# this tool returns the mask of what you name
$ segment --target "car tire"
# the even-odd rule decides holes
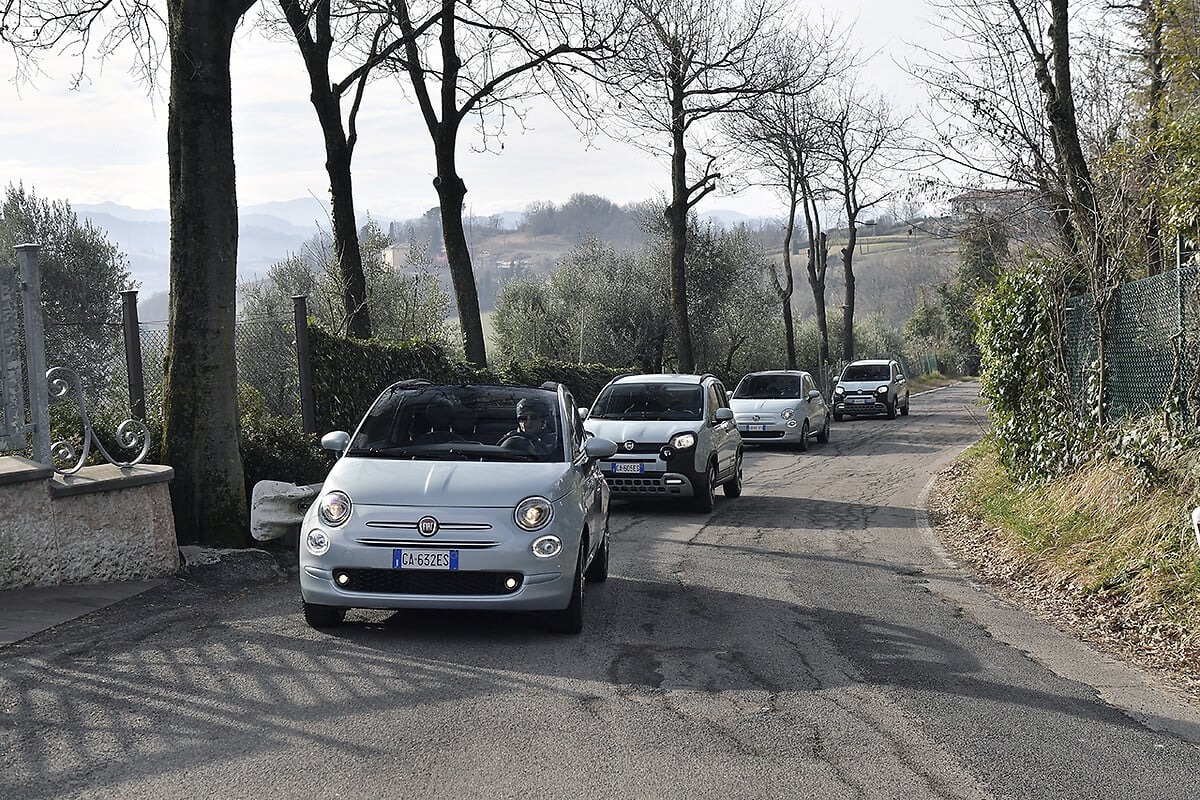
[[[584,556],[583,543],[581,542],[577,558],[577,562],[573,577],[573,583],[570,600],[566,608],[560,611],[551,612],[549,616],[549,626],[554,632],[573,635],[581,633],[583,626],[583,605],[584,585],[583,560]]]
[[[697,481],[693,503],[695,510],[706,514],[714,510],[715,503],[716,469],[714,462],[710,460],[706,468],[705,475]]]
[[[802,424],[800,439],[798,445],[798,449],[802,452],[808,450],[809,444],[810,427],[806,418]]]
[[[743,487],[743,456],[740,451],[736,456],[735,465],[734,476],[725,483],[722,488],[725,496],[728,498],[735,498],[741,496]]]
[[[602,541],[591,563],[585,573],[586,582],[601,583],[607,580],[609,565],[609,534],[606,523]]]
[[[897,415],[897,403],[886,403],[886,415],[888,419],[895,419]]]
[[[830,438],[830,429],[831,425],[830,418],[827,414],[824,419],[824,424],[817,436],[817,441],[823,444],[828,443]]]
[[[835,421],[842,421],[844,415],[840,412],[836,412],[836,410],[833,414],[833,417]]]
[[[303,611],[305,620],[308,625],[316,629],[335,628],[344,622],[347,609],[339,607],[313,604],[303,602]]]
[[[910,409],[910,400],[906,395],[905,401],[901,409],[901,414],[908,417]]]

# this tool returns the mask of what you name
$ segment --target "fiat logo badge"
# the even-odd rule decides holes
[[[417,526],[418,532],[423,536],[429,537],[435,535],[439,529],[439,523],[437,519],[431,516],[426,516],[417,521]]]
[[[753,420],[755,421],[759,421],[760,419],[759,415],[755,414],[754,416],[753,414]]]
[[[623,448],[627,451],[633,451],[635,447],[635,443],[633,440],[629,440],[623,443]]]

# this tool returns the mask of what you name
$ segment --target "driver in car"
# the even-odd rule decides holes
[[[530,398],[523,398],[518,403],[516,409],[517,429],[504,435],[498,442],[499,446],[521,447],[523,442],[527,442],[534,453],[545,455],[551,453],[555,445],[554,432],[545,424],[550,413],[540,400]]]

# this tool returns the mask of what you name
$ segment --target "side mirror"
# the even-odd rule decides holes
[[[813,389],[808,392],[807,397],[809,401],[815,400],[821,396],[821,392],[817,390]]]
[[[580,420],[586,419],[588,414],[590,410],[588,407],[578,407],[577,410],[577,414]]]
[[[608,458],[614,455],[617,451],[617,444],[611,440],[594,436],[586,441],[584,445],[584,452],[587,457],[592,460]]]
[[[333,431],[324,435],[321,440],[321,446],[325,449],[340,453],[346,450],[350,437],[348,433],[344,431]]]
[[[715,421],[719,423],[722,422],[732,421],[735,419],[734,412],[728,408],[723,407],[717,409],[714,416]]]

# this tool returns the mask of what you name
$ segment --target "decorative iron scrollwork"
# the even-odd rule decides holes
[[[140,445],[140,451],[136,457],[128,461],[120,461],[113,457],[94,434],[82,390],[82,380],[76,372],[64,367],[53,367],[47,371],[46,376],[51,401],[73,394],[78,409],[83,430],[83,445],[77,452],[72,442],[64,439],[51,443],[51,455],[55,471],[67,476],[80,470],[87,461],[93,445],[109,463],[121,468],[131,467],[141,462],[148,453],[150,441],[149,428],[139,420],[127,419],[120,424],[115,432],[116,443],[124,450],[135,450]],[[60,468],[60,462],[67,463],[74,462],[74,467]]]

